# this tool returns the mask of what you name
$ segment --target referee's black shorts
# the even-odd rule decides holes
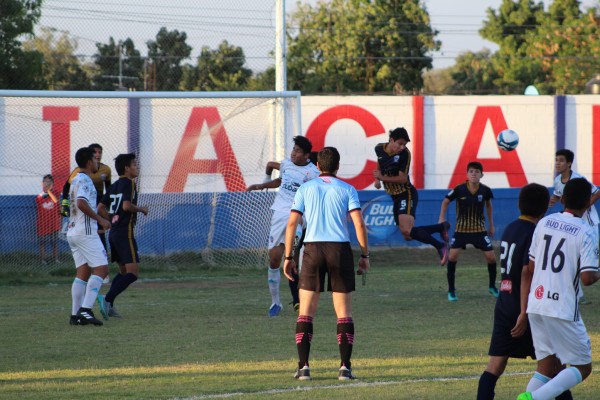
[[[352,250],[349,242],[313,242],[309,243],[304,243],[304,251],[302,265],[299,282],[299,289],[302,289],[315,292],[325,292],[325,276],[328,275],[327,291],[346,293],[351,292],[355,290],[355,283],[354,262]]]
[[[112,228],[109,232],[109,241],[111,253],[111,261],[121,264],[131,264],[140,262],[138,251],[137,241],[133,235],[130,236],[127,230],[121,231]]]
[[[535,352],[532,339],[532,335],[529,325],[526,331],[522,336],[515,338],[511,336],[511,329],[516,325],[516,319],[512,318],[508,318],[496,310],[494,314],[494,325],[488,355],[493,356],[517,358],[525,358],[530,357],[535,360]]]
[[[399,194],[395,195],[391,195],[393,202],[393,213],[396,224],[398,224],[398,216],[403,214],[410,215],[415,217],[418,203],[418,191],[414,187],[410,186],[407,190]]]

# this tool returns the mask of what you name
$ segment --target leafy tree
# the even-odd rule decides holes
[[[252,74],[251,70],[244,67],[245,61],[244,49],[230,44],[224,40],[215,50],[211,50],[207,45],[203,47],[197,61],[197,67],[185,66],[181,87],[185,90],[216,91],[220,91],[241,90],[245,89]]]
[[[56,34],[57,30],[52,28],[42,27],[41,34],[30,40],[23,43],[23,48],[28,51],[37,52],[43,56],[43,78],[47,84],[49,90],[89,90],[91,86],[90,80],[80,61],[75,54],[78,44],[76,40],[71,38],[68,33],[63,31],[57,38]]]
[[[183,69],[180,63],[191,55],[191,47],[186,44],[187,34],[176,30],[169,31],[164,27],[159,30],[156,36],[156,41],[147,41],[148,51],[148,56],[150,61],[149,68],[150,82],[152,82],[152,89],[162,91],[171,91],[178,90],[183,74]]]
[[[405,91],[412,92],[419,91],[423,86],[422,70],[432,68],[432,59],[426,52],[439,49],[440,43],[433,39],[438,32],[431,28],[427,10],[422,8],[418,0],[334,0],[330,2],[320,1],[314,7],[308,4],[300,5],[292,17],[290,26],[297,27],[298,33],[289,37],[288,68],[289,88],[305,92],[365,92],[390,91],[399,86]]]
[[[464,53],[458,56],[455,65],[450,69],[451,77],[454,82],[448,89],[448,93],[459,94],[492,94],[497,92],[497,88],[496,83],[500,78],[491,58],[491,51],[488,49],[484,49],[476,53],[470,52]]]
[[[42,72],[42,55],[35,51],[27,51],[22,48],[22,43],[18,40],[26,36],[32,36],[35,23],[39,20],[41,13],[41,0],[0,0],[0,87],[6,89],[42,89],[46,88]]]
[[[133,41],[129,38],[123,41],[116,42],[111,36],[107,44],[95,43],[98,51],[94,56],[94,60],[96,67],[96,73],[94,77],[94,88],[97,90],[111,90],[127,88],[137,90],[144,90],[144,59],[140,56],[140,52],[136,49]],[[122,88],[119,88],[119,77],[121,77],[121,82]]]

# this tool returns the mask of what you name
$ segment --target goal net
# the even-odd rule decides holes
[[[75,167],[74,155],[78,148],[97,143],[103,147],[102,162],[112,169],[112,183],[118,178],[113,159],[120,153],[136,152],[141,172],[136,182],[140,193],[137,204],[150,207],[148,215],[139,214],[136,232],[142,265],[173,269],[223,265],[247,267],[267,266],[267,245],[274,192],[245,192],[248,185],[264,181],[266,162],[282,160],[291,150],[293,136],[300,134],[300,96],[298,92],[216,92],[204,93],[176,92],[38,92],[0,91],[0,232],[1,267],[3,271],[15,270],[46,271],[72,267],[72,259],[64,231],[66,218],[57,217],[59,205],[54,205],[50,195],[43,193],[42,178],[49,173],[54,177],[54,195],[59,198],[64,184]],[[56,234],[56,219],[62,227]],[[52,247],[57,242],[57,255]]]

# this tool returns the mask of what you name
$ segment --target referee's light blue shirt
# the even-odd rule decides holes
[[[323,175],[301,185],[296,193],[291,210],[303,214],[306,220],[307,228],[305,242],[350,242],[347,224],[348,220],[348,212],[361,208],[356,189],[352,186],[332,176]]]

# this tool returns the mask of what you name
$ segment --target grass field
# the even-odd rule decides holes
[[[297,382],[292,376],[296,363],[295,314],[289,305],[278,318],[267,318],[269,299],[265,269],[219,268],[195,268],[189,265],[143,271],[143,277],[118,299],[118,308],[125,318],[108,320],[103,327],[69,327],[71,275],[0,274],[0,399],[208,399],[212,398],[335,399],[474,399],[479,377],[485,367],[495,300],[487,291],[487,271],[480,253],[472,248],[463,254],[457,269],[458,303],[447,302],[445,270],[437,266],[434,251],[418,249],[373,251],[367,286],[359,285],[354,297],[354,318],[356,325],[356,340],[353,356],[353,369],[359,380],[341,383],[337,379],[339,356],[336,338],[336,320],[328,293],[323,296],[315,321],[311,355],[312,382]],[[512,361],[497,386],[496,399],[514,399],[525,387],[535,366],[531,360]],[[595,348],[600,347],[600,318],[595,309],[600,305],[598,287],[586,288],[586,297],[593,303],[583,307],[582,313]],[[576,399],[598,399],[597,389],[600,379],[594,374],[572,391]],[[288,285],[282,281],[282,298],[290,301]]]

